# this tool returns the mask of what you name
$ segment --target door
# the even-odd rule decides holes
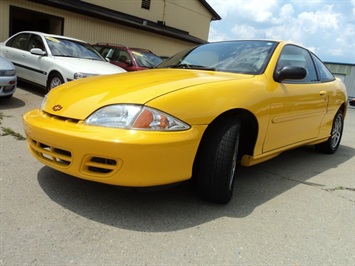
[[[30,67],[29,69],[28,67],[28,74],[31,76],[27,78],[37,84],[39,84],[46,87],[46,83],[48,67],[45,67],[45,62],[43,61],[47,60],[47,56],[48,52],[46,51],[44,43],[41,36],[40,36],[36,34],[31,34],[31,36],[29,40],[28,51],[27,55],[26,56],[26,60]],[[32,48],[38,48],[47,53],[46,55],[39,55],[33,54],[30,52]]]
[[[276,68],[280,68],[286,65],[291,65],[304,67],[307,72],[307,76],[302,80],[285,80],[280,83],[275,83],[272,92],[272,99],[270,118],[268,131],[265,140],[262,152],[266,152],[285,147],[318,137],[319,133],[319,129],[327,108],[328,100],[327,94],[323,84],[319,80],[311,55],[308,51],[300,47],[291,45],[286,45],[281,54]]]
[[[30,34],[28,33],[22,33],[17,35],[16,35],[6,42],[4,47],[3,48],[3,53],[5,57],[11,61],[15,65],[16,69],[16,75],[21,78],[25,79],[29,78],[28,77],[27,71],[28,65],[26,61],[27,48]]]

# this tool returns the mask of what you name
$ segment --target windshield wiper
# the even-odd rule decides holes
[[[167,68],[174,68],[191,69],[204,70],[215,71],[215,68],[211,67],[197,65],[183,64],[177,64],[179,65],[175,65],[167,66]]]
[[[103,61],[101,59],[90,57],[81,57],[84,59],[92,60],[99,61]]]
[[[69,55],[53,55],[59,57],[64,57],[77,58],[77,56]]]

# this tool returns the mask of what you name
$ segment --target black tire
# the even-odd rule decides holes
[[[62,76],[58,73],[53,73],[49,76],[47,86],[47,91],[49,91],[54,88],[64,83],[64,80]]]
[[[315,145],[317,151],[324,153],[331,154],[335,153],[339,146],[341,141],[343,131],[344,123],[343,111],[339,109],[334,118],[330,136],[327,141]]]
[[[211,126],[213,128],[208,128],[202,141],[198,153],[194,173],[195,183],[199,196],[204,199],[212,202],[225,204],[229,202],[233,194],[233,189],[237,164],[240,132],[240,121],[234,117],[227,117]]]

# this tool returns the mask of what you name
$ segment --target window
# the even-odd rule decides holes
[[[310,54],[307,50],[297,46],[292,45],[288,45],[283,48],[283,49],[280,56],[279,61],[278,59],[277,69],[279,69],[284,66],[289,65],[293,66],[297,66],[305,68],[307,72],[307,76],[302,80],[292,80],[292,83],[306,83],[318,81],[317,75],[313,61]]]
[[[316,65],[319,72],[321,82],[325,82],[334,80],[335,79],[333,75],[326,66],[322,63],[320,59],[319,59],[314,55],[312,54],[313,59]]]
[[[141,8],[143,8],[149,10],[150,8],[151,0],[142,0]]]
[[[42,40],[40,36],[36,35],[32,35],[30,39],[30,42],[29,49],[36,48],[38,48],[44,51],[45,51],[44,45]]]
[[[10,39],[6,44],[6,46],[7,46],[23,50],[27,50],[28,41],[29,35],[28,33],[21,33],[23,34],[19,34]]]

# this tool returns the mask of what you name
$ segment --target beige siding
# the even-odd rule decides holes
[[[160,21],[164,21],[167,26],[179,29],[187,32],[191,35],[204,40],[208,39],[209,28],[211,19],[211,15],[205,7],[197,0],[151,0],[151,5],[150,10],[141,8],[142,0],[88,0],[84,0],[86,2],[105,7],[155,22]]]
[[[6,1],[0,0],[0,42],[1,42],[8,37],[9,33],[9,1]]]
[[[199,1],[183,0],[167,0],[166,15],[165,14],[166,25],[187,31],[191,35],[199,38],[205,40],[209,39],[208,38],[211,16],[207,10],[203,6]]]
[[[64,35],[84,40],[90,43],[102,42],[117,43],[133,47],[139,47],[149,49],[159,55],[169,56],[174,54],[179,51],[195,45],[190,43],[163,36],[149,32],[136,29],[89,17],[35,3],[23,0],[1,0],[0,2],[1,26],[0,41],[3,41],[8,38],[9,30],[9,7],[11,5],[53,15],[64,18]]]
[[[90,3],[96,5],[104,7],[121,12],[152,21],[162,20],[162,16],[164,7],[164,0],[151,0],[151,6],[150,10],[145,9],[141,8],[142,0],[84,0],[84,2]]]
[[[44,13],[61,17],[65,17],[61,14],[67,13],[65,14],[69,14],[68,12],[58,11],[57,9],[27,1],[23,0],[0,0],[0,4],[1,12],[5,14],[5,16],[0,16],[1,28],[5,30],[1,30],[0,35],[1,41],[3,41],[9,37],[9,22],[10,24],[9,18],[10,20],[9,13],[10,5],[13,6],[24,8],[26,9]]]

